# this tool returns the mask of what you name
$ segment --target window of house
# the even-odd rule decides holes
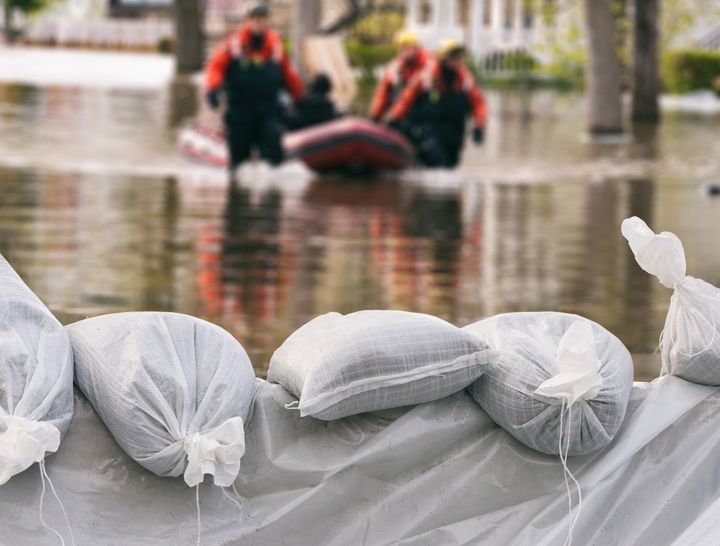
[[[531,0],[523,0],[523,25],[525,29],[530,29],[534,26],[535,7],[535,3]]]
[[[482,21],[484,26],[490,26],[492,18],[492,0],[482,0]]]
[[[458,21],[461,26],[465,27],[469,25],[471,20],[471,0],[460,0],[458,3]]]
[[[430,0],[422,0],[420,3],[420,23],[424,24],[428,24],[432,22],[432,4]]]
[[[504,27],[507,29],[511,29],[513,26],[515,14],[515,0],[504,0]]]

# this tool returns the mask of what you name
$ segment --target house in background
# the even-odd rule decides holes
[[[435,48],[444,38],[452,38],[464,42],[472,54],[480,58],[499,52],[522,51],[532,51],[541,34],[542,20],[527,0],[406,0],[406,26],[416,31],[428,47]]]
[[[425,45],[435,49],[444,38],[454,38],[464,43],[475,58],[482,59],[519,51],[527,52],[542,61],[547,56],[551,44],[555,41],[562,41],[570,29],[584,34],[582,1],[550,0],[405,0],[406,27],[416,31]],[[673,47],[720,49],[720,12],[709,10],[705,0],[688,0],[688,9],[700,13],[707,11],[707,16],[698,16],[694,25],[683,32],[673,40]],[[551,23],[542,14],[553,10],[554,16]]]

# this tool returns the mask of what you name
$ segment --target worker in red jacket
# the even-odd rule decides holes
[[[371,118],[378,121],[387,113],[399,95],[416,74],[420,73],[426,66],[431,58],[430,54],[421,47],[417,34],[409,29],[400,32],[395,36],[394,43],[400,50],[397,56],[386,68],[376,88],[369,112]]]
[[[282,163],[284,156],[281,140],[283,129],[281,118],[280,92],[286,90],[297,102],[304,93],[302,81],[285,52],[280,37],[268,27],[269,8],[263,3],[256,3],[250,6],[244,24],[217,48],[210,59],[205,73],[205,82],[207,101],[213,109],[219,109],[221,93],[225,95],[227,107],[224,118],[226,127],[231,175],[239,165],[250,158],[253,150],[257,149],[261,157],[274,165]]]
[[[458,164],[465,139],[466,118],[471,116],[474,124],[472,135],[473,141],[480,145],[484,139],[486,119],[486,105],[484,97],[470,72],[464,64],[465,48],[455,40],[446,40],[439,51],[439,60],[432,63],[407,86],[387,116],[388,121],[392,124],[397,124],[407,117],[410,111],[414,110],[414,118],[418,122],[413,124],[408,134],[416,148],[419,161],[429,167],[454,167]]]

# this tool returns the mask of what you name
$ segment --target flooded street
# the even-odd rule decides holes
[[[590,143],[584,138],[582,96],[540,92],[529,94],[489,92],[488,142],[481,150],[468,146],[461,173],[410,172],[368,180],[316,177],[295,164],[273,172],[254,166],[244,171],[240,185],[228,188],[223,171],[192,164],[178,157],[176,143],[178,129],[195,114],[195,91],[189,83],[121,89],[73,84],[0,83],[0,251],[64,323],[103,313],[133,310],[165,310],[193,314],[225,327],[244,344],[259,374],[263,375],[271,354],[292,330],[319,313],[370,308],[390,308],[432,313],[460,326],[495,313],[526,310],[556,310],[583,314],[610,329],[639,357],[638,378],[654,377],[654,360],[643,357],[656,348],[671,293],[639,268],[620,233],[620,221],[631,215],[641,216],[657,231],[673,231],[684,241],[690,274],[720,285],[720,198],[707,195],[705,185],[720,182],[720,117],[667,112],[658,132],[643,130],[625,142]]]

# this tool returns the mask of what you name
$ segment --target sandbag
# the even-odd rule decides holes
[[[439,318],[423,314],[398,311],[365,310],[345,315],[333,312],[317,317],[294,332],[274,353],[269,366],[268,381],[280,384],[299,399],[297,406],[301,415],[330,420],[357,414],[436,400],[462,390],[483,373],[490,352],[487,344]]]
[[[118,443],[132,459],[159,476],[176,477],[182,475],[189,486],[199,485],[206,474],[213,475],[215,486],[231,486],[239,471],[241,458],[245,450],[244,424],[248,421],[257,387],[252,365],[243,347],[222,328],[192,317],[175,313],[142,312],[112,314],[84,320],[67,327],[75,354],[76,382]]]
[[[0,255],[0,486],[34,463],[43,461],[46,454],[57,451],[62,436],[70,425],[73,412],[73,362],[69,339],[62,326],[39,299],[34,295],[4,258]]]
[[[620,340],[596,323],[575,315],[553,312],[529,312],[498,315],[466,326],[463,330],[490,344],[497,353],[497,358],[491,362],[486,371],[469,389],[472,396],[493,420],[524,444],[543,453],[563,456],[588,454],[604,447],[612,440],[623,420],[633,382],[633,366],[631,356]]]
[[[662,359],[662,375],[671,374],[693,382],[708,385],[720,385],[720,290],[707,282],[686,275],[686,260],[682,241],[674,234],[666,231],[656,235],[641,218],[633,217],[622,222],[622,234],[627,240],[640,267],[647,272],[657,277],[662,285],[673,290],[664,328],[660,340],[660,351]]]

